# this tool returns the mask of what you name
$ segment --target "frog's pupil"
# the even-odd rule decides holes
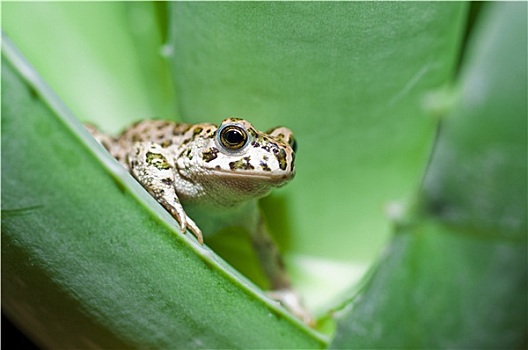
[[[238,130],[232,129],[227,131],[225,136],[228,143],[233,145],[237,145],[243,142],[243,136]]]

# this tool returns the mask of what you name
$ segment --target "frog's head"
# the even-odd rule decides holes
[[[261,132],[254,128],[252,124],[245,120],[236,118],[227,118],[214,130],[202,131],[204,135],[197,133],[194,141],[189,144],[178,159],[178,169],[183,176],[201,184],[210,191],[223,192],[234,197],[256,198],[264,196],[273,188],[282,186],[295,176],[294,160],[296,144],[292,133],[288,128],[282,127],[274,128],[266,132]]]

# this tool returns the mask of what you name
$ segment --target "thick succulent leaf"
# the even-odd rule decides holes
[[[527,251],[527,129],[527,36],[526,3],[496,3],[486,5],[471,38],[456,91],[456,102],[452,111],[442,120],[439,138],[425,179],[418,206],[408,219],[399,224],[393,241],[362,292],[354,298],[343,313],[332,348],[525,348],[527,343],[527,294],[528,290]]]
[[[4,37],[2,54],[2,310],[39,343],[48,348],[124,348],[131,347],[154,348],[281,348],[285,347],[320,348],[325,344],[319,336],[268,299],[256,288],[235,272],[206,247],[198,246],[194,239],[180,234],[174,220],[91,137]]]
[[[287,125],[295,134],[299,148],[296,159],[297,175],[293,182],[265,200],[264,204],[272,230],[288,258],[289,266],[297,272],[295,281],[313,308],[335,301],[336,294],[353,284],[379,252],[387,237],[389,226],[383,207],[394,201],[396,209],[405,205],[419,186],[434,137],[436,121],[427,111],[433,103],[439,109],[444,102],[439,96],[454,74],[467,11],[465,3],[341,2],[234,2],[212,3],[174,2],[172,6],[172,20],[168,46],[183,119],[195,121],[210,120],[219,121],[222,117],[236,115],[248,118],[263,130],[276,125]]]

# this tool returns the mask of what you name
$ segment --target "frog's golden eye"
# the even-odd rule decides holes
[[[248,135],[245,129],[237,125],[227,125],[220,130],[219,137],[220,142],[226,149],[231,150],[239,150],[247,144],[248,139]]]

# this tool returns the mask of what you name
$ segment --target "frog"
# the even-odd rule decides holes
[[[96,139],[171,215],[178,223],[183,233],[190,231],[196,238],[199,244],[204,244],[204,238],[225,227],[240,226],[250,234],[252,244],[263,271],[270,283],[271,289],[269,295],[280,302],[307,324],[313,324],[313,320],[293,288],[286,270],[280,251],[269,233],[258,206],[258,200],[272,191],[289,183],[296,176],[295,155],[297,143],[291,130],[282,126],[272,128],[264,132],[257,129],[247,120],[239,117],[228,117],[218,125],[211,123],[192,124],[162,120],[142,120],[131,125],[116,137],[105,134],[92,125],[86,124],[87,128]]]

